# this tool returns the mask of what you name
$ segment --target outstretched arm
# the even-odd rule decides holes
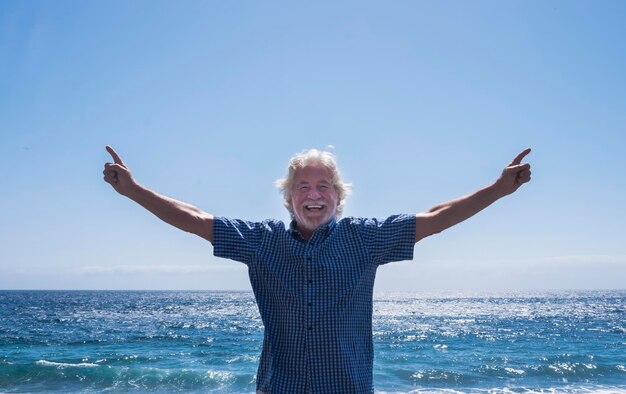
[[[416,233],[415,243],[428,236],[438,233],[467,219],[479,212],[501,198],[514,192],[525,183],[529,182],[531,178],[530,163],[521,164],[521,160],[532,150],[528,148],[519,154],[506,166],[498,180],[492,184],[465,196],[440,204],[422,213],[417,214]]]
[[[120,157],[111,147],[105,147],[115,162],[105,164],[103,173],[105,181],[111,185],[118,193],[133,200],[165,222],[187,232],[195,234],[213,243],[213,216],[192,205],[161,195],[141,185],[134,180],[127,166]]]

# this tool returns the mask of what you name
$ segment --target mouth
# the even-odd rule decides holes
[[[315,205],[311,204],[312,205],[305,205],[304,208],[309,211],[320,211],[326,206],[322,205],[318,205],[320,204]]]

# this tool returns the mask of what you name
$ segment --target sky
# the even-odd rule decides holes
[[[118,193],[102,180],[103,164],[111,160],[104,146],[113,145],[141,184],[165,195],[193,204],[212,214],[254,220],[273,218],[290,221],[273,181],[284,176],[290,156],[308,148],[330,149],[337,157],[344,178],[354,186],[343,216],[382,217],[398,213],[417,213],[495,182],[505,165],[526,147],[531,147],[532,181],[467,221],[417,243],[413,260],[385,265],[378,272],[375,290],[473,292],[586,289],[624,289],[626,285],[626,172],[626,47],[625,1],[379,1],[253,2],[231,1],[0,1],[0,150],[3,172],[0,197],[0,289],[121,289],[250,290],[245,265],[214,257],[211,243],[169,226]]]

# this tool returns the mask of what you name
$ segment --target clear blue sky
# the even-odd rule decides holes
[[[250,289],[243,264],[213,257],[210,243],[170,227],[113,191],[101,178],[102,165],[110,159],[103,147],[110,143],[122,156],[139,182],[160,192],[198,206],[211,213],[254,220],[271,217],[289,220],[272,181],[284,174],[289,157],[305,148],[333,146],[346,179],[355,185],[344,215],[381,217],[396,213],[414,213],[489,184],[521,149],[532,146],[533,181],[470,220],[416,244],[414,260],[380,268],[376,290],[500,290],[626,288],[626,154],[626,3],[622,1],[322,1],[318,2],[146,1],[4,1],[0,2],[0,151],[3,165],[0,200],[0,289]]]

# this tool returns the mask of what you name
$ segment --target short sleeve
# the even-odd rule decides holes
[[[266,227],[263,222],[255,222],[219,217],[214,217],[214,240],[213,240],[214,254],[217,257],[226,258],[248,264],[251,258],[257,250],[263,238]]]
[[[394,215],[382,220],[378,219],[360,219],[360,231],[366,246],[375,264],[380,265],[395,261],[412,260],[414,251],[415,241],[416,218],[415,215],[403,214],[401,215]]]

